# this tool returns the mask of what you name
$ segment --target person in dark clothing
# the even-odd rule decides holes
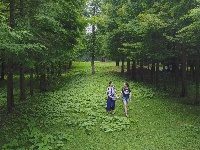
[[[128,83],[124,83],[124,86],[121,91],[122,99],[122,101],[124,105],[124,112],[126,117],[128,117],[127,110],[127,105],[130,100],[131,103],[131,91],[129,87],[129,84]]]

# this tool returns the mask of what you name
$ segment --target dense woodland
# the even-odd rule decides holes
[[[6,1],[0,1],[0,11],[1,9],[0,17],[1,21],[0,30],[0,41],[1,75],[1,80],[7,80],[7,103],[8,111],[11,112],[14,106],[13,87],[13,76],[20,76],[20,101],[26,101],[26,89],[29,87],[25,87],[25,75],[30,75],[30,95],[33,95],[34,91],[33,86],[33,79],[36,75],[39,79],[40,85],[40,92],[46,91],[47,79],[51,80],[54,75],[56,77],[61,75],[61,71],[65,71],[71,66],[71,62],[76,52],[75,45],[77,44],[77,40],[85,27],[86,22],[81,15],[84,10],[85,2],[78,0],[65,1],[63,0],[57,2],[55,1],[43,1],[39,0],[35,1],[29,0],[16,0]]]
[[[200,137],[200,106],[199,87],[200,65],[200,0],[75,0],[0,0],[0,136],[0,149],[7,150],[15,149],[26,150],[62,150],[71,149],[82,150],[87,149],[104,150],[160,149],[165,150],[200,149],[199,141]],[[128,103],[128,117],[124,116],[122,98],[116,100],[115,114],[110,114],[105,110],[107,98],[105,91],[111,80],[119,94],[124,82],[128,82],[132,93],[132,102]]]
[[[188,82],[196,86],[195,104],[199,104],[199,89],[200,45],[200,13],[199,0],[176,0],[172,1],[162,0],[91,0],[61,0],[57,1],[51,0],[2,0],[0,4],[0,68],[1,82],[6,81],[7,97],[7,110],[11,113],[15,104],[13,82],[13,77],[19,77],[20,87],[20,94],[19,99],[25,102],[27,95],[34,95],[34,85],[36,81],[40,83],[38,88],[40,92],[45,92],[52,80],[59,77],[71,67],[73,61],[79,58],[83,61],[91,61],[92,70],[91,74],[95,74],[95,61],[100,59],[104,61],[108,59],[116,61],[116,65],[121,67],[121,73],[127,72],[133,80],[154,84],[159,89],[166,90],[169,83],[167,79],[170,75],[170,81],[174,84],[173,89],[175,96],[187,97],[190,93],[188,91]],[[29,83],[27,87],[25,82],[27,78]],[[28,93],[26,89],[30,89]]]

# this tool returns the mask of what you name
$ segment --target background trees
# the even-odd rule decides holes
[[[1,78],[3,81],[6,71],[7,79],[7,91],[8,111],[11,112],[14,106],[13,81],[13,75],[15,76],[20,75],[20,100],[23,101],[26,99],[26,93],[25,74],[30,74],[30,94],[33,95],[33,73],[40,79],[40,91],[43,92],[48,88],[46,86],[52,78],[61,75],[61,72],[64,66],[70,66],[73,56],[73,50],[82,31],[85,27],[85,22],[82,17],[82,11],[84,10],[86,1],[75,0],[77,1],[68,1],[62,0],[58,2],[50,1],[25,1],[21,0],[17,1],[9,0],[11,1],[4,1],[0,3],[1,12],[0,17],[1,24],[0,29],[0,38],[1,74]]]
[[[25,101],[27,96],[27,84],[29,86],[31,96],[34,92],[34,82],[39,80],[39,86],[40,92],[46,91],[48,85],[64,71],[72,65],[71,61],[79,56],[85,56],[84,61],[88,61],[91,57],[92,74],[95,73],[94,61],[98,59],[104,61],[106,57],[116,61],[116,66],[119,66],[119,61],[122,60],[121,72],[127,72],[133,79],[153,84],[158,88],[168,89],[168,84],[169,76],[174,85],[173,90],[176,96],[178,92],[180,96],[184,97],[188,96],[188,82],[196,81],[196,103],[199,103],[199,19],[199,1],[186,1],[181,0],[173,1],[151,1],[143,0],[137,1],[123,0],[105,0],[101,1],[97,0],[82,1],[78,0],[74,1],[73,0],[67,1],[63,0],[56,2],[51,0],[43,1],[20,0],[16,1],[11,0],[0,2],[0,62],[1,80],[7,80],[7,103],[9,112],[11,112],[14,105],[15,94],[13,92],[13,77],[20,76],[20,100]],[[90,32],[84,31],[87,24],[92,28]],[[34,80],[35,75],[38,80]]]
[[[105,0],[101,7],[102,12],[99,17],[99,22],[97,26],[103,36],[104,34],[104,39],[101,43],[107,47],[107,49],[104,54],[117,61],[122,60],[122,72],[124,72],[124,60],[127,60],[127,73],[130,74],[130,59],[133,60],[132,67],[131,67],[133,79],[139,79],[142,81],[153,83],[157,87],[166,89],[166,81],[170,73],[174,80],[174,94],[177,95],[180,91],[180,96],[184,97],[188,96],[188,76],[193,79],[195,73],[196,81],[196,97],[199,97],[198,91],[198,82],[199,74],[198,76],[199,60],[196,58],[199,56],[198,47],[199,45],[194,41],[199,41],[199,38],[197,34],[199,31],[198,19],[199,15],[198,1],[186,1],[180,0],[171,2],[167,1],[148,1],[144,0],[140,1],[119,1]],[[138,65],[137,74],[136,76],[136,61]],[[150,76],[146,77],[149,71]],[[161,70],[166,73],[161,74]],[[179,86],[181,82],[180,89]],[[159,76],[162,75],[162,78]]]

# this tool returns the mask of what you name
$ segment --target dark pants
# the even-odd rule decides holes
[[[108,111],[116,109],[115,108],[115,102],[116,101],[112,100],[112,98],[108,97],[106,110]]]

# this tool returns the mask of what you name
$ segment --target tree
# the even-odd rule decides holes
[[[92,74],[95,74],[95,65],[94,63],[95,59],[95,55],[98,50],[97,49],[97,43],[96,34],[97,30],[96,23],[97,25],[96,18],[97,16],[100,12],[100,8],[101,0],[89,0],[87,3],[87,8],[86,12],[88,13],[85,15],[89,18],[89,22],[88,27],[89,31],[85,34],[89,34],[87,35],[89,43],[88,41],[87,45],[88,43],[88,49],[90,54],[91,60]],[[91,41],[91,45],[90,43]]]
[[[186,46],[190,48],[188,52],[196,63],[195,69],[196,77],[195,75],[196,85],[196,90],[195,103],[198,104],[200,103],[199,92],[199,81],[200,61],[199,63],[200,51],[199,46],[200,46],[199,42],[200,38],[199,33],[200,33],[199,29],[200,25],[199,20],[199,14],[200,10],[199,6],[195,8],[194,8],[189,11],[188,12],[183,18],[183,20],[189,22],[189,24],[185,26],[181,29],[178,32],[177,36],[179,40],[183,42]],[[184,54],[183,52],[184,56],[187,56]],[[198,3],[195,4],[198,5]],[[185,48],[185,50],[184,53],[186,50]]]
[[[14,103],[13,88],[13,61],[11,57],[8,57],[7,62],[7,108],[9,113],[12,112],[12,108],[14,107]],[[10,27],[13,28],[14,28],[15,19],[14,16],[14,11],[15,9],[14,4],[15,6],[14,0],[10,0]]]

